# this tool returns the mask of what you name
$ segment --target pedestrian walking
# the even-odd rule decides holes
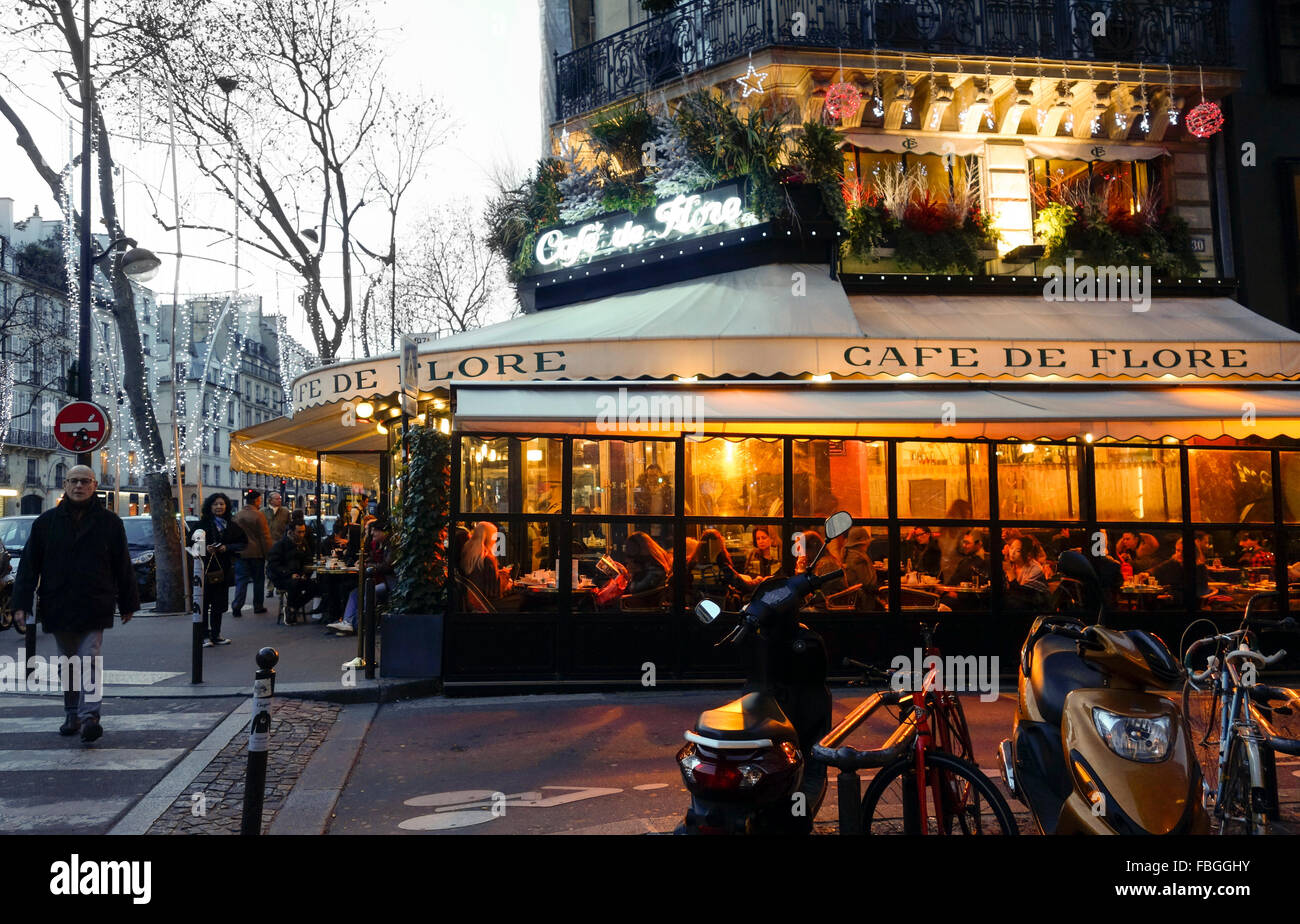
[[[271,548],[283,538],[290,525],[291,513],[289,509],[283,505],[282,495],[278,492],[273,492],[268,497],[268,506],[264,509],[264,514],[267,521],[270,537]],[[274,597],[274,581],[268,574],[267,589],[267,597]]]
[[[65,718],[59,734],[70,737],[80,731],[82,741],[88,744],[102,737],[101,712],[102,692],[101,652],[104,630],[112,627],[115,607],[125,625],[141,607],[123,521],[96,497],[96,477],[88,466],[76,465],[66,475],[62,502],[36,519],[23,552],[13,590],[14,621],[21,629],[33,607],[45,632],[54,635],[60,656],[79,666],[79,677],[65,676],[64,693]]]
[[[229,598],[229,589],[234,579],[234,563],[239,552],[245,547],[246,537],[243,531],[233,520],[229,512],[229,499],[224,493],[216,492],[206,497],[202,511],[202,516],[196,529],[204,530],[206,542],[206,554],[195,566],[203,591],[203,617],[205,632],[204,648],[230,644],[229,640],[221,635],[222,620]]]
[[[270,531],[266,520],[261,511],[261,492],[254,489],[245,493],[245,505],[234,516],[233,521],[244,533],[247,542],[243,550],[235,560],[235,593],[231,606],[232,616],[240,618],[250,582],[253,588],[254,613],[259,614],[267,612],[263,602],[266,581],[265,560],[272,545]]]

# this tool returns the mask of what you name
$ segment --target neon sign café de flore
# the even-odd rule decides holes
[[[875,570],[812,603],[805,619],[826,637],[832,663],[911,648],[917,613],[942,612],[953,650],[1013,658],[1035,608],[1005,580],[1004,556],[1034,548],[1050,578],[1056,554],[1103,536],[1111,553],[1132,542],[1132,576],[1114,590],[1116,608],[1151,630],[1174,635],[1205,611],[1240,612],[1242,589],[1286,580],[1286,564],[1300,558],[1300,336],[1239,305],[1219,281],[1176,286],[1159,279],[1124,300],[1050,298],[1046,277],[855,274],[838,265],[832,225],[762,222],[746,211],[738,188],[666,199],[651,210],[549,229],[535,238],[535,263],[518,286],[525,312],[509,321],[419,344],[417,425],[442,427],[453,436],[452,519],[458,535],[489,522],[499,535],[493,568],[455,576],[448,610],[439,615],[437,671],[448,686],[518,683],[638,684],[642,663],[655,662],[661,685],[735,676],[740,664],[689,613],[703,596],[736,606],[754,581],[796,568],[826,514],[847,509],[858,527],[846,541]],[[386,495],[376,451],[392,450],[399,410],[399,357],[394,355],[338,363],[306,372],[292,384],[292,414],[234,434],[232,467],[293,477],[322,478]],[[636,592],[608,593],[611,566],[631,573]],[[370,420],[354,415],[362,401],[376,409]],[[1272,557],[1242,555],[1256,545]]]

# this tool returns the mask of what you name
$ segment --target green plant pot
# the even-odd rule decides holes
[[[380,677],[397,678],[441,678],[445,619],[443,614],[417,614],[389,612],[383,618],[379,658]]]

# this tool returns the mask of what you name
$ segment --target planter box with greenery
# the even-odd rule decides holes
[[[383,622],[380,672],[383,677],[440,677],[448,581],[448,554],[445,542],[449,527],[450,505],[450,438],[433,426],[411,427],[406,446],[410,461],[401,476],[401,494],[393,510],[394,582],[391,607]]]

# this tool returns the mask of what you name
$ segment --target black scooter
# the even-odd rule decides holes
[[[685,732],[686,744],[677,754],[677,761],[692,802],[678,833],[723,834],[810,833],[827,786],[827,765],[811,757],[813,746],[831,729],[831,696],[827,683],[828,663],[822,637],[798,621],[799,609],[810,594],[843,575],[841,570],[815,575],[816,557],[803,573],[789,578],[773,577],[760,584],[740,613],[738,623],[719,644],[738,644],[752,635],[751,663],[744,695],[723,706],[701,714],[694,728]],[[827,541],[847,532],[852,525],[851,515],[841,511],[826,519]],[[704,624],[712,624],[722,612],[716,603],[703,600],[694,612]]]

